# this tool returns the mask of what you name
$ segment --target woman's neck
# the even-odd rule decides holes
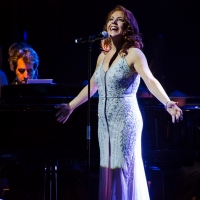
[[[113,40],[112,38],[112,50],[115,51],[120,51],[122,49],[123,45],[123,41],[121,40]]]

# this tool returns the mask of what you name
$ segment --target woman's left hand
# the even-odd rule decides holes
[[[183,120],[183,113],[181,109],[177,106],[178,102],[170,101],[168,103],[167,101],[166,109],[171,116],[172,116],[172,122],[175,123],[175,121],[179,122],[179,120]]]
[[[67,120],[73,111],[73,110],[70,106],[69,104],[63,104],[65,103],[55,106],[56,109],[59,109],[56,114],[57,120],[58,122],[62,122],[64,124]]]

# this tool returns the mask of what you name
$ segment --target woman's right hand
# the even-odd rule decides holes
[[[67,120],[73,111],[74,110],[70,108],[69,104],[60,104],[54,107],[57,109],[59,109],[56,114],[57,120],[57,121],[62,123],[64,124]]]

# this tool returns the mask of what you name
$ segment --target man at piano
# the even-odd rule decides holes
[[[16,79],[10,84],[26,84],[28,79],[37,79],[38,73],[39,58],[37,54],[32,48],[27,46],[27,47],[20,48],[15,51],[13,55],[9,57],[10,69],[15,72]]]

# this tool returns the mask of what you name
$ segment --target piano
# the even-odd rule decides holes
[[[77,108],[64,125],[57,122],[55,116],[56,110],[54,106],[61,103],[66,103],[76,96],[84,86],[82,85],[54,84],[29,84],[25,85],[14,85],[2,86],[2,92],[0,100],[0,122],[1,120],[0,133],[1,137],[0,144],[0,150],[5,152],[10,151],[21,151],[26,150],[39,152],[48,149],[48,151],[56,151],[65,152],[67,148],[70,153],[81,150],[85,140],[87,121],[87,102]],[[144,159],[150,160],[149,153],[162,154],[169,157],[180,156],[180,153],[185,155],[194,156],[199,156],[200,144],[199,138],[200,120],[200,97],[185,97],[186,103],[182,108],[184,116],[184,120],[178,123],[172,124],[170,115],[166,112],[164,107],[154,98],[146,98],[138,98],[138,100],[144,123],[142,138],[143,153]],[[98,95],[91,99],[91,119],[92,137],[97,138],[97,113]],[[153,157],[158,160],[159,156]]]
[[[85,174],[88,156],[86,135],[87,125],[87,102],[73,112],[67,123],[64,124],[58,123],[55,116],[56,112],[55,105],[68,102],[77,95],[84,86],[83,85],[49,84],[28,84],[26,85],[14,85],[2,86],[1,90],[0,107],[0,166],[10,174],[5,174],[0,170],[0,177],[11,177],[11,180],[7,181],[12,183],[10,187],[19,189],[23,188],[17,180],[22,179],[33,171],[39,183],[34,186],[34,194],[29,194],[30,196],[41,193],[42,197],[32,197],[33,199],[54,200],[58,198],[62,198],[72,192],[66,192],[66,187],[70,186],[67,182],[71,175],[67,175],[66,169],[72,168],[77,165]],[[99,153],[97,135],[97,103],[98,99],[94,97],[91,100],[91,141],[90,146],[91,150],[90,157],[92,163],[91,167],[96,169],[99,164]],[[16,198],[24,200],[20,197],[15,197],[19,192],[15,193],[11,188],[11,194]],[[0,187],[0,199],[2,192]],[[27,191],[22,191],[23,194]]]
[[[84,154],[86,147],[86,135],[87,117],[86,108],[87,104],[85,104],[81,107],[76,109],[69,119],[68,123],[62,124],[56,121],[56,110],[53,106],[63,103],[69,102],[80,90],[84,86],[79,85],[51,84],[29,84],[25,85],[16,85],[2,86],[2,91],[0,103],[0,119],[1,123],[0,130],[0,152],[5,155],[6,154],[30,153],[37,154],[39,153],[42,158],[43,152],[45,157],[46,154],[60,156],[64,154],[64,157],[70,159],[75,158],[77,159],[84,158]],[[93,123],[97,124],[97,115],[96,111],[97,105],[97,100],[95,97],[95,107],[93,103],[91,112],[95,112],[95,118],[91,119]],[[96,127],[91,127],[96,136]]]

